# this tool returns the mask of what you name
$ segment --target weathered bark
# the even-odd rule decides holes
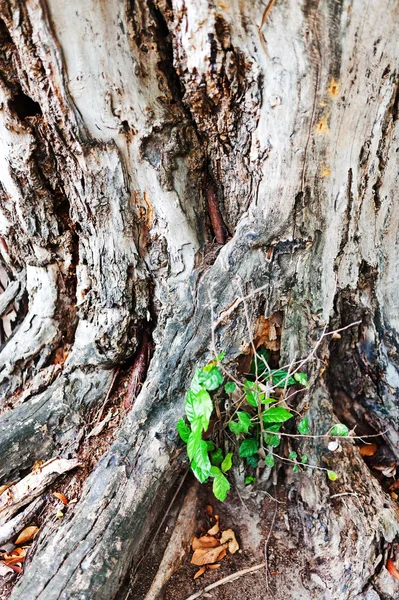
[[[361,326],[347,330],[338,341],[323,345],[317,361],[311,365],[311,389],[298,408],[308,404],[313,433],[324,434],[335,415],[364,433],[381,432],[394,457],[398,459],[398,332],[396,271],[398,267],[398,141],[399,61],[396,45],[399,10],[395,3],[350,1],[211,2],[207,0],[115,0],[107,2],[64,0],[0,0],[0,257],[10,284],[0,301],[1,315],[13,302],[18,319],[0,354],[0,390],[4,414],[0,418],[0,478],[5,480],[56,451],[74,451],[88,410],[103,402],[115,369],[136,355],[144,332],[153,331],[155,348],[145,383],[116,440],[89,477],[74,513],[54,534],[40,539],[36,555],[11,597],[24,599],[115,598],[130,568],[135,565],[183,462],[176,444],[175,422],[182,415],[184,392],[195,368],[210,355],[212,315],[216,324],[216,345],[230,363],[250,347],[250,335],[240,297],[246,293],[251,322],[278,313],[282,316],[281,362],[308,355],[325,326],[340,327],[360,319]],[[366,598],[374,592],[381,598],[392,598],[381,562],[376,560],[398,533],[398,510],[368,470],[355,447],[348,446],[337,460],[318,439],[308,441],[307,453],[312,464],[325,464],[341,473],[331,492],[324,476],[306,474],[290,483],[291,544],[305,535],[307,570],[293,592],[288,585],[295,571],[275,598]],[[66,362],[54,369],[54,355],[59,349],[69,352]],[[331,496],[350,491],[344,503]]]

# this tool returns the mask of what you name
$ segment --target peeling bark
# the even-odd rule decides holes
[[[76,509],[54,534],[40,538],[36,554],[11,598],[114,598],[145,544],[184,460],[176,441],[175,422],[182,415],[185,390],[195,367],[210,356],[212,314],[216,323],[216,344],[232,365],[251,341],[240,296],[247,293],[250,321],[281,314],[281,363],[309,354],[325,326],[335,328],[362,321],[322,348],[310,370],[311,388],[297,410],[307,405],[314,433],[324,433],[335,416],[363,434],[382,432],[385,446],[398,461],[398,310],[396,274],[398,267],[398,146],[399,60],[396,45],[399,9],[387,0],[365,6],[360,0],[281,2],[211,2],[207,0],[114,0],[109,2],[58,0],[0,0],[0,243],[0,316],[13,305],[17,317],[0,350],[0,479],[5,481],[54,452],[68,454],[76,450],[90,409],[102,406],[115,370],[132,360],[145,381],[117,437],[89,477]],[[279,543],[284,550],[306,540],[306,549],[275,598],[313,598],[345,600],[394,597],[396,583],[386,579],[383,563],[398,534],[398,509],[351,445],[336,460],[317,439],[308,441],[309,461],[340,471],[340,484],[327,484],[324,476],[306,474],[293,481],[287,471],[279,485],[289,490],[289,535]],[[153,331],[154,351],[148,370],[144,365],[148,331]],[[53,365],[57,350],[69,355],[64,363]],[[301,583],[294,573],[302,560]],[[343,502],[339,493],[355,493]]]

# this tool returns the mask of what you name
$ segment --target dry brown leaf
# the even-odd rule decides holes
[[[395,492],[391,491],[390,494],[392,498],[392,499],[396,500],[398,499],[398,495]]]
[[[0,486],[0,495],[10,487],[16,483],[17,482],[10,482],[10,483]]]
[[[232,529],[228,529],[228,530],[223,531],[220,539],[220,544],[224,544],[228,543],[228,548],[230,553],[233,554],[239,550],[239,545],[236,539],[234,531]]]
[[[210,505],[206,505],[205,508],[205,512],[208,516],[212,516],[213,512],[213,507]]]
[[[224,546],[219,546],[214,548],[199,548],[195,550],[191,560],[191,564],[200,566],[210,564],[216,562],[225,556],[226,552]]]
[[[206,566],[202,566],[195,574],[193,578],[194,580],[198,578],[203,574],[204,574],[206,570]]]
[[[27,527],[21,532],[17,538],[14,543],[17,545],[20,545],[25,543],[33,539],[39,530],[39,528],[35,526],[31,526]]]
[[[220,532],[219,521],[219,516],[217,515],[215,515],[216,524],[210,529],[207,531],[208,535],[215,535]]]
[[[219,541],[215,538],[211,536],[201,536],[200,538],[194,537],[192,541],[192,549],[195,550],[199,548],[209,548],[216,547],[220,545]]]
[[[360,454],[363,456],[372,456],[376,453],[377,449],[377,444],[375,443],[369,443],[371,444],[367,444],[360,447]]]
[[[26,552],[26,550],[22,548],[16,548],[10,553],[4,553],[2,556],[3,560],[6,565],[10,565],[14,564],[21,563],[25,560]]]
[[[211,564],[206,567],[209,569],[216,569],[220,567],[221,565],[218,563],[214,564]]]
[[[62,501],[63,504],[66,505],[68,504],[68,501],[66,497],[63,493],[57,492],[53,492],[53,496],[57,498]]]
[[[388,571],[395,579],[399,581],[399,572],[392,560],[393,559],[388,559],[386,566],[386,567]]]

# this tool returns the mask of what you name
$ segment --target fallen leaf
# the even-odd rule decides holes
[[[18,563],[22,563],[25,559],[26,554],[26,550],[22,548],[16,548],[10,553],[5,553],[1,556],[3,560],[6,565],[10,565]]]
[[[0,486],[0,495],[10,487],[16,483],[17,482],[10,482],[10,483]]]
[[[56,517],[60,519],[63,518],[64,514],[62,510],[60,508],[58,511],[57,509],[56,516]]]
[[[53,492],[53,496],[57,498],[62,501],[63,504],[66,505],[68,504],[68,501],[66,497],[63,493],[57,492]]]
[[[213,507],[210,505],[206,505],[205,507],[205,511],[208,516],[212,516],[213,512]]]
[[[211,536],[201,536],[200,538],[194,537],[192,541],[192,548],[194,551],[199,548],[211,548],[216,547],[220,545],[220,542],[215,538]]]
[[[216,562],[226,554],[224,546],[219,546],[214,548],[199,548],[195,550],[191,560],[191,564],[200,566]]]
[[[377,449],[377,444],[375,443],[370,443],[372,444],[367,444],[360,447],[360,454],[363,456],[372,456],[376,453]]]
[[[395,579],[399,581],[399,572],[398,570],[391,559],[388,559],[386,566],[386,567],[388,571]]]
[[[239,545],[236,539],[234,531],[232,529],[228,529],[228,530],[223,531],[220,539],[220,544],[224,544],[228,543],[228,548],[230,553],[233,554],[239,550]]]
[[[214,564],[211,564],[206,567],[209,569],[216,569],[220,567],[221,565],[218,563]]]
[[[33,539],[39,530],[39,528],[35,526],[31,526],[27,527],[21,532],[17,538],[14,543],[17,545],[20,545],[25,543]]]
[[[206,566],[202,566],[195,574],[193,578],[194,580],[198,578],[203,574],[204,574],[206,570]]]
[[[395,492],[391,491],[390,494],[392,498],[392,499],[396,500],[398,499],[398,495]]]
[[[210,529],[207,531],[208,535],[215,535],[220,532],[219,521],[219,516],[217,515],[215,515],[216,524]]]

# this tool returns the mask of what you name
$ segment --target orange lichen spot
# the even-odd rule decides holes
[[[316,125],[316,133],[325,134],[331,133],[330,132],[330,130],[328,126],[328,115],[325,115]]]
[[[338,82],[332,77],[328,88],[328,92],[331,96],[335,97],[339,95],[340,89],[340,83]]]
[[[319,175],[321,176],[319,177],[323,177],[327,178],[330,177],[331,173],[331,169],[328,167],[324,165],[322,165],[322,169]]]

